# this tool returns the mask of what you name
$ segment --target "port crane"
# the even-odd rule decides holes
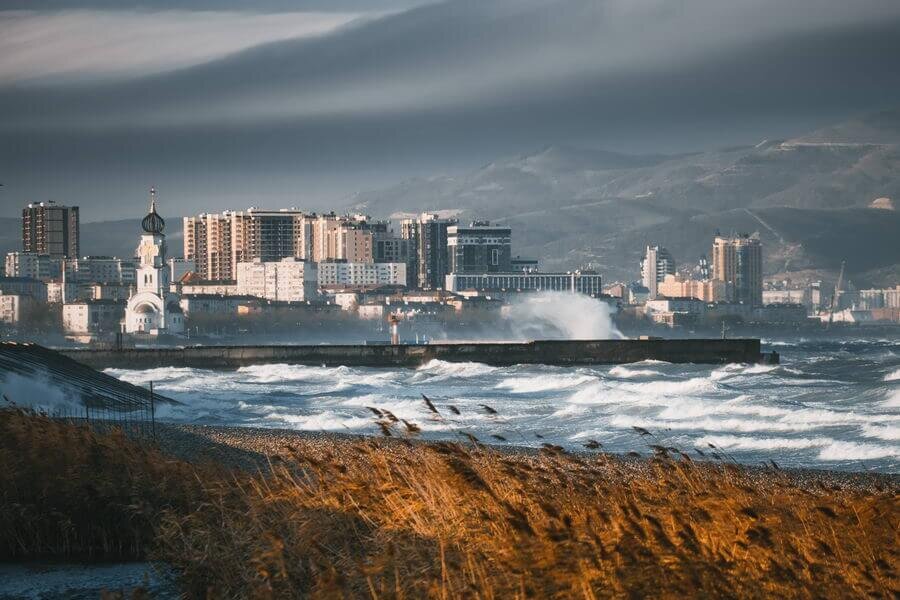
[[[828,328],[832,325],[834,316],[836,299],[838,292],[841,288],[844,275],[845,265],[845,261],[842,261],[838,279],[834,289],[831,297],[830,308],[828,323]]]

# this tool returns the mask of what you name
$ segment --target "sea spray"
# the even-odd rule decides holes
[[[511,328],[515,335],[521,339],[624,339],[625,337],[613,323],[612,314],[616,311],[606,302],[580,294],[561,292],[541,292],[527,295],[511,302],[507,314]]]
[[[0,394],[9,401],[20,407],[32,409],[52,415],[79,415],[84,409],[80,393],[76,390],[56,385],[50,382],[46,373],[39,373],[27,377],[14,373],[8,373],[4,379],[0,380]]]

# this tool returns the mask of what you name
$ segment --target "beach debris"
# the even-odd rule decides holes
[[[583,444],[583,446],[589,449],[594,450],[599,448],[603,446],[601,444],[595,440],[592,439],[587,442]]]

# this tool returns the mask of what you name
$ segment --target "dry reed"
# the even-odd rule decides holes
[[[623,460],[603,454],[575,456],[553,447],[540,454],[508,454],[477,446],[377,438],[321,444],[305,439],[284,450],[265,474],[232,473],[194,468],[133,444],[120,435],[101,435],[32,415],[3,411],[0,429],[3,506],[0,523],[5,549],[17,556],[53,548],[69,554],[87,548],[152,549],[151,556],[177,568],[187,597],[210,598],[644,598],[707,597],[787,598],[898,597],[898,491],[801,486],[785,471],[772,469],[765,473],[732,465],[691,461],[684,453],[665,448],[643,461]],[[28,525],[16,522],[21,513]]]

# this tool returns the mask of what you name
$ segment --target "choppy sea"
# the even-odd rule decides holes
[[[419,426],[425,439],[457,439],[464,431],[487,443],[538,446],[546,441],[575,450],[594,439],[607,451],[650,453],[649,444],[678,447],[697,456],[711,453],[710,443],[735,460],[749,464],[772,460],[785,466],[900,473],[900,341],[893,339],[800,340],[796,341],[764,340],[764,349],[781,353],[782,365],[680,365],[658,362],[575,368],[529,365],[494,367],[476,363],[433,362],[416,369],[396,369],[262,365],[227,371],[174,368],[139,370],[110,369],[106,372],[138,385],[153,382],[156,390],[185,404],[160,413],[162,419],[185,423],[265,427],[381,435],[370,407],[386,410]],[[441,415],[436,417],[423,402],[422,393],[431,398]],[[652,435],[641,435],[634,427],[646,429]]]

